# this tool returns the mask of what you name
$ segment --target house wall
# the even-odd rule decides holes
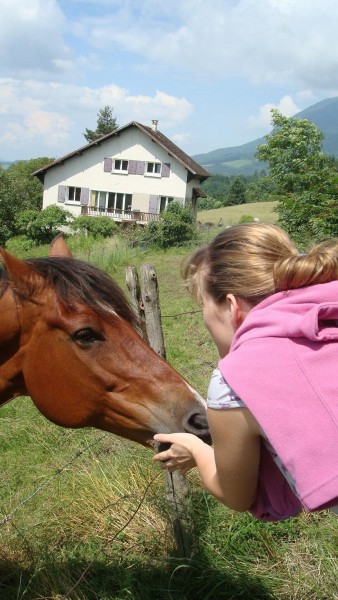
[[[59,186],[83,188],[88,190],[87,195],[90,203],[93,190],[126,194],[132,194],[132,200],[131,209],[143,212],[159,212],[160,196],[171,197],[183,203],[192,196],[192,188],[198,184],[198,180],[192,180],[187,184],[187,170],[165,150],[136,127],[132,127],[105,141],[101,145],[93,146],[81,154],[68,158],[63,164],[57,165],[46,172],[44,186],[43,209],[52,204],[63,206],[75,216],[81,215],[81,202],[60,202]],[[104,163],[106,158],[136,161],[170,163],[170,171],[169,176],[150,175],[146,173],[142,174],[127,174],[104,171]]]

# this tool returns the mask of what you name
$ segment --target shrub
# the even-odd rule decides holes
[[[198,201],[198,210],[209,210],[221,208],[223,205],[221,201],[214,198],[208,197],[206,198],[200,198]]]
[[[98,217],[94,217],[86,215],[82,215],[74,219],[71,225],[71,227],[75,232],[79,232],[84,234],[89,235],[96,239],[100,237],[106,238],[112,236],[118,230],[118,226],[112,218],[105,216]]]
[[[166,212],[161,217],[159,221],[150,222],[142,239],[152,245],[164,248],[183,245],[188,242],[196,238],[196,231],[193,222],[192,212],[178,203],[174,202],[169,205]]]
[[[254,220],[255,220],[253,216],[246,214],[242,214],[238,222],[241,223],[247,223],[254,222]]]
[[[38,244],[50,243],[59,232],[62,227],[69,225],[73,217],[71,213],[55,205],[51,205],[43,210],[25,210],[18,214],[16,218],[16,226],[19,232],[20,233],[26,235],[29,239]]]

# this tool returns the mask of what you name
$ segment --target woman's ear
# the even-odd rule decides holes
[[[242,324],[250,309],[251,308],[245,300],[232,294],[228,294],[226,298],[230,311],[230,314],[232,325],[236,331],[241,324]]]

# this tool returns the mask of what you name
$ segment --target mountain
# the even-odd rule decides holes
[[[1,161],[0,159],[0,168],[4,169],[5,171],[12,163],[13,165],[13,162],[7,161]]]
[[[253,157],[258,145],[266,143],[265,136],[242,145],[214,150],[204,154],[195,155],[192,158],[212,174],[231,175],[249,175],[253,174],[257,171],[263,170],[266,166]],[[313,122],[324,134],[323,150],[330,155],[338,156],[338,97],[323,100],[296,114],[296,118],[305,118]]]

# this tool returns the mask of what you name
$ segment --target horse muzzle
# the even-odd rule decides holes
[[[187,417],[184,422],[184,431],[195,435],[207,444],[211,445],[211,437],[208,425],[206,414],[199,412],[192,412]]]

